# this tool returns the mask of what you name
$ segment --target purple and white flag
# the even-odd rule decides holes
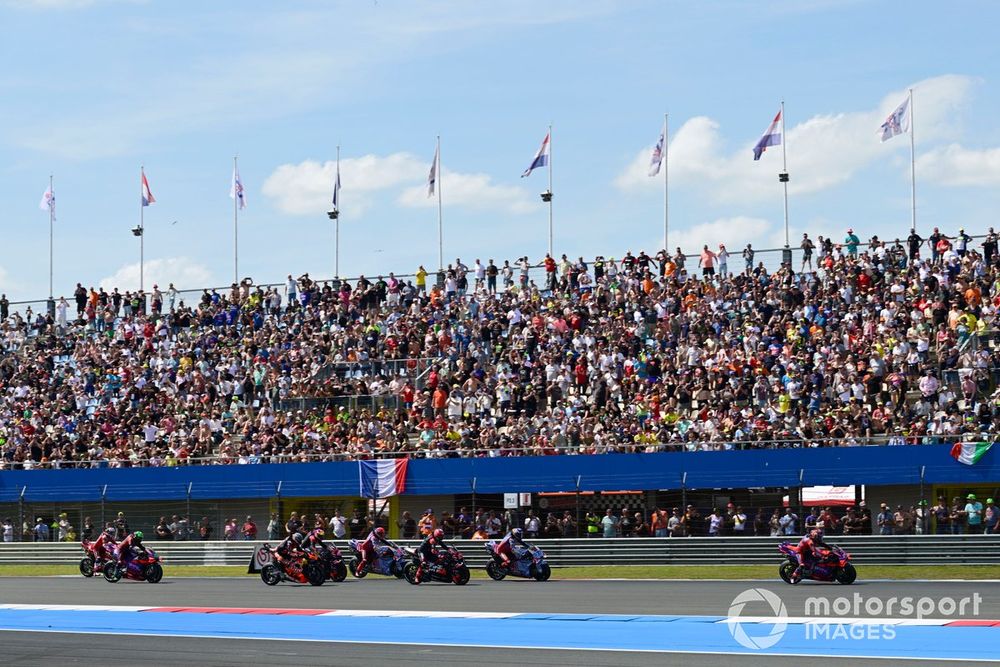
[[[234,167],[230,194],[230,198],[237,200],[239,209],[242,210],[246,208],[246,200],[244,188],[238,170],[238,168]]]
[[[45,191],[38,207],[42,210],[49,211],[52,216],[52,219],[55,220],[55,200],[52,188],[50,187]]]
[[[652,177],[656,176],[660,171],[665,152],[666,128],[666,122],[665,122],[657,143],[652,153],[649,170],[649,176]]]
[[[887,118],[880,128],[881,136],[881,142],[885,142],[893,137],[910,131],[910,97],[908,96]]]
[[[768,147],[781,145],[782,141],[781,120],[782,113],[780,109],[778,113],[775,117],[753,149],[755,161],[759,160]]]
[[[428,198],[433,196],[435,193],[437,177],[440,162],[439,147],[436,149],[434,158],[430,170],[428,178]]]

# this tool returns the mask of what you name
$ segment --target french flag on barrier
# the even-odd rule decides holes
[[[550,148],[550,134],[547,133],[542,143],[531,164],[522,174],[522,178],[528,176],[535,169],[548,165]]]
[[[782,113],[779,109],[779,112],[755,146],[753,150],[755,161],[759,160],[767,148],[771,146],[776,146],[782,144],[781,117]]]
[[[374,461],[364,460],[359,461],[359,496],[367,498],[384,498],[403,493],[405,490],[408,459],[401,459],[375,460]]]

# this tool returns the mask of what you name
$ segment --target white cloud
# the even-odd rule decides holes
[[[787,129],[788,169],[791,176],[789,191],[796,194],[818,192],[847,181],[858,171],[879,158],[900,150],[906,142],[903,138],[881,145],[876,132],[885,118],[905,97],[906,91],[896,91],[885,96],[875,108],[864,111],[817,115]],[[757,164],[752,159],[752,147],[759,137],[750,137],[739,151],[726,153],[718,122],[708,117],[695,117],[684,123],[669,142],[670,178],[709,190],[717,199],[728,201],[756,201],[773,197],[779,191],[776,175],[781,165],[780,147],[771,148]],[[974,81],[970,76],[946,75],[925,80],[914,85],[918,129],[916,137],[919,144],[950,136],[956,130],[952,124],[956,109],[967,101]],[[615,186],[624,191],[662,188],[662,181],[647,176],[651,146],[641,150],[615,180]],[[761,127],[762,132],[769,116],[763,109]]]
[[[725,244],[730,254],[738,254],[747,243],[751,243],[757,248],[772,248],[784,245],[783,230],[766,219],[744,216],[735,216],[693,225],[679,230],[671,230],[669,239],[671,251],[679,246],[687,253],[696,253],[705,245],[716,252],[720,243]],[[650,247],[658,247],[663,243],[661,238]]]
[[[216,284],[211,270],[187,257],[172,257],[144,261],[143,272],[143,283],[148,292],[155,283],[164,291],[171,282],[180,290],[191,289],[199,289]],[[115,273],[100,280],[98,285],[108,291],[116,287],[122,290],[134,290],[139,288],[140,278],[140,263],[123,265]]]
[[[949,186],[983,186],[1000,185],[1000,148],[970,149],[957,144],[950,144],[922,154],[917,157],[916,166],[919,178]]]
[[[399,152],[383,157],[369,154],[358,158],[344,158],[340,164],[342,191],[344,207],[357,215],[369,205],[371,193],[407,183],[426,176],[429,164],[420,161],[411,154]],[[320,214],[330,208],[334,181],[336,174],[336,161],[320,163],[310,159],[297,164],[284,164],[276,168],[263,184],[262,193],[273,200],[281,212],[297,215]]]
[[[518,214],[538,210],[528,193],[523,187],[495,184],[490,176],[482,173],[464,174],[450,171],[445,168],[441,177],[442,199],[449,206],[457,206],[475,209],[487,209]],[[419,185],[405,189],[397,201],[403,206],[417,208],[433,207],[437,205],[436,198],[427,196],[427,185]]]
[[[431,164],[402,151],[385,156],[367,155],[356,158],[343,158],[340,163],[343,207],[353,215],[361,215],[372,203],[374,193],[407,186],[398,196],[397,203],[403,207],[418,208],[437,206],[436,199],[427,197],[426,181]],[[285,213],[296,215],[318,215],[330,208],[336,169],[336,161],[319,162],[308,159],[298,164],[284,164],[276,168],[263,184],[262,193],[273,200],[278,209]],[[444,170],[441,181],[443,198],[447,205],[478,209],[491,209],[517,213],[534,210],[527,191],[520,187],[496,184],[488,174],[466,174]]]

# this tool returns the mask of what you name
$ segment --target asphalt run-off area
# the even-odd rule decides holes
[[[881,665],[915,661],[994,662],[1000,654],[1000,583],[877,581],[845,586],[805,583],[795,586],[763,581],[602,581],[568,580],[497,582],[475,579],[464,587],[442,584],[409,585],[405,581],[374,577],[315,587],[284,583],[269,588],[256,578],[169,578],[158,584],[65,577],[0,578],[0,644],[6,665],[93,664],[128,645],[132,661],[154,665],[309,664],[357,664],[358,660],[405,665],[447,664],[638,665],[793,665],[808,655],[846,665],[875,660]]]

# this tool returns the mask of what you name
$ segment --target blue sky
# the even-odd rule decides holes
[[[879,144],[877,126],[914,86],[919,227],[983,232],[1000,206],[1000,105],[995,38],[1000,6],[989,2],[887,4],[856,1],[748,2],[428,1],[178,3],[101,0],[0,0],[0,87],[0,198],[6,251],[0,257],[0,290],[17,299],[43,298],[48,290],[48,225],[38,204],[51,172],[56,178],[56,297],[77,283],[137,287],[138,243],[128,230],[138,222],[138,169],[143,163],[158,203],[146,210],[146,283],[174,281],[180,288],[229,283],[232,275],[232,203],[228,196],[233,155],[238,153],[249,206],[240,219],[240,274],[264,283],[305,271],[325,278],[333,272],[333,232],[327,216],[336,146],[342,145],[341,275],[405,272],[437,263],[437,209],[424,193],[436,135],[442,134],[445,261],[545,255],[547,212],[537,195],[547,186],[544,172],[520,178],[552,121],[556,252],[588,256],[659,247],[662,236],[662,183],[644,173],[665,112],[670,112],[671,243],[693,252],[704,242],[775,247],[783,241],[779,149],[754,164],[750,150],[785,98],[791,178],[790,221],[793,242],[804,231],[840,238],[849,225],[862,235],[905,236],[910,216],[908,137]]]

